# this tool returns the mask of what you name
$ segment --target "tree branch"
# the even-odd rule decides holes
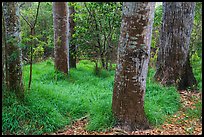
[[[39,11],[40,3],[39,1],[38,4],[36,16],[35,21],[33,25],[33,29],[34,28],[36,24]]]
[[[20,15],[26,22],[30,27],[31,29],[32,27],[32,25],[25,19],[23,15],[19,12]]]

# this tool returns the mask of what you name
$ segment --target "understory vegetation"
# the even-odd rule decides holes
[[[89,131],[111,131],[116,123],[112,113],[112,104],[113,90],[117,57],[118,44],[120,39],[120,35],[122,16],[122,2],[111,2],[107,3],[103,2],[69,2],[69,7],[73,7],[76,12],[72,15],[74,24],[73,27],[74,33],[70,39],[71,45],[75,45],[77,50],[76,54],[76,68],[71,68],[67,75],[60,72],[56,72],[54,64],[54,46],[55,48],[54,34],[52,2],[24,2],[19,2],[20,17],[19,18],[21,30],[20,36],[22,40],[19,44],[22,52],[22,58],[23,72],[22,72],[25,91],[24,92],[25,97],[22,101],[16,96],[15,91],[9,91],[6,88],[8,73],[9,75],[8,56],[14,57],[13,54],[8,53],[6,43],[5,22],[2,17],[2,63],[2,69],[3,73],[2,80],[2,135],[38,135],[55,133],[66,128],[66,126],[71,126],[76,121],[84,117],[88,123],[85,128]],[[146,80],[146,88],[144,106],[146,116],[151,126],[150,127],[157,128],[166,122],[169,118],[173,124],[180,124],[175,129],[176,133],[186,124],[193,128],[187,128],[189,134],[193,134],[193,132],[198,127],[192,119],[195,119],[200,122],[202,127],[202,111],[202,99],[192,95],[197,93],[202,94],[202,2],[196,2],[195,13],[189,48],[189,53],[190,63],[195,77],[197,81],[198,89],[194,90],[189,88],[184,91],[192,94],[186,94],[182,91],[177,91],[177,88],[172,86],[164,87],[154,80],[159,48],[160,35],[162,26],[163,9],[162,2],[157,2],[155,9],[155,13],[151,41],[150,59],[148,67],[148,74]],[[32,75],[31,90],[28,89],[30,74],[30,62],[32,62]],[[31,30],[30,25],[34,23],[34,16],[37,20],[34,30],[35,34],[31,36]],[[165,125],[164,130],[169,131],[174,130],[170,125],[168,129]],[[69,55],[75,55],[75,51],[70,48]],[[39,15],[36,17],[38,5],[39,3]],[[183,101],[190,99],[186,103]]]
[[[15,94],[3,90],[2,128],[3,134],[38,134],[49,133],[61,129],[70,124],[75,120],[84,116],[88,117],[89,122],[86,128],[88,130],[104,131],[112,127],[115,122],[112,113],[111,104],[115,70],[110,71],[102,70],[96,76],[93,63],[87,60],[81,60],[77,65],[77,69],[71,69],[68,77],[61,73],[56,73],[54,70],[54,65],[52,59],[47,60],[33,65],[33,81],[31,90],[25,90],[25,101],[18,101]],[[150,67],[147,80],[147,88],[145,98],[145,111],[151,125],[157,126],[163,123],[166,116],[174,113],[179,109],[180,105],[179,94],[174,87],[164,87],[155,83],[152,78],[155,72],[156,71]],[[28,85],[29,73],[29,65],[25,65],[23,70],[24,78],[24,82],[26,86]]]

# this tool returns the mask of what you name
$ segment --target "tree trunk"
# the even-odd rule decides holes
[[[66,74],[68,74],[69,70],[69,51],[68,34],[69,27],[68,20],[68,7],[67,2],[53,2],[53,9],[54,35],[54,47],[55,65],[55,69],[58,71],[60,71]]]
[[[178,86],[179,84],[179,89],[185,89],[190,86],[196,84],[196,81],[192,81],[192,83],[186,83],[183,81],[189,81],[185,78],[191,79],[195,79],[192,72],[192,68],[190,67],[190,62],[186,60],[189,53],[189,50],[190,38],[193,25],[195,3],[193,2],[164,2],[163,5],[163,19],[160,37],[160,42],[157,61],[156,66],[156,72],[155,76],[154,76],[157,81],[164,85],[173,85]],[[185,74],[188,74],[191,73],[191,75],[185,76]],[[184,68],[187,67],[189,68]]]
[[[102,55],[100,56],[101,60],[102,67],[103,69],[106,68],[105,60],[104,57],[103,53],[99,55]]]
[[[22,55],[20,47],[20,39],[21,41],[20,34],[20,23],[19,10],[18,3],[16,2],[3,2],[3,11],[5,22],[6,43],[8,55],[8,61],[7,59],[8,67],[8,89],[16,92],[17,96],[22,97],[24,96],[24,89],[22,77]]]
[[[117,125],[123,129],[127,130],[132,131],[139,129],[145,129],[149,128],[149,123],[145,115],[144,108],[144,99],[146,87],[146,79],[148,70],[148,66],[150,55],[150,48],[152,27],[153,23],[155,2],[123,2],[123,12],[120,37],[118,50],[117,65],[113,93],[112,107],[113,113],[117,120]]]
[[[30,75],[29,80],[28,89],[30,90],[32,78],[32,71],[33,57],[33,51],[34,43],[33,39],[30,43],[30,55],[31,53],[30,60]],[[34,28],[31,28],[31,33],[30,31],[32,37],[33,36],[35,35],[35,31]]]
[[[178,90],[185,90],[189,87],[194,90],[198,89],[197,88],[197,82],[193,74],[192,68],[190,64],[189,54],[188,56],[184,67],[184,71],[182,75],[181,76],[182,79],[180,81],[178,85]]]
[[[108,70],[109,57],[109,54],[106,54],[105,59],[106,59],[105,62],[105,69]]]
[[[3,13],[2,14],[2,86],[5,85],[5,66],[4,68],[5,64],[5,27]]]
[[[75,33],[74,26],[75,28],[74,16],[76,12],[74,8],[74,6],[69,6],[69,16],[70,30],[70,34],[69,36],[71,41],[73,38],[73,36],[71,36]],[[69,59],[70,63],[70,68],[76,68],[76,45],[72,43],[70,43],[70,61]]]
[[[2,50],[2,63],[4,64],[3,67],[3,74],[2,74],[4,78],[2,79],[4,79],[3,83],[4,83],[6,87],[9,87],[8,82],[9,84],[8,75],[8,53],[6,41],[6,32],[5,25],[5,21],[4,16],[2,11],[2,26],[3,24],[2,29],[2,46],[4,46]]]

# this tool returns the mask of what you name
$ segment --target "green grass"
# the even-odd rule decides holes
[[[202,103],[203,102],[199,101],[194,104],[195,108],[191,109],[193,108],[187,108],[186,111],[186,115],[191,118],[195,118],[200,119],[202,116]]]
[[[89,130],[105,130],[112,127],[114,125],[115,121],[112,115],[111,107],[112,103],[112,94],[115,70],[109,71],[102,70],[99,75],[95,75],[94,70],[94,63],[84,60],[77,64],[77,69],[71,69],[69,77],[60,73],[55,73],[54,68],[53,60],[48,60],[33,65],[33,78],[30,92],[26,89],[25,94],[25,102],[19,102],[16,98],[14,94],[3,91],[2,112],[2,134],[40,134],[54,132],[61,129],[75,120],[88,114],[89,123],[86,128]],[[162,124],[166,115],[172,114],[177,111],[180,105],[179,102],[179,95],[174,87],[163,87],[155,83],[152,79],[155,70],[150,68],[149,71],[147,81],[147,87],[145,99],[145,112],[151,124],[156,125]],[[28,87],[29,73],[29,65],[23,68],[24,83],[26,88]]]
[[[147,85],[146,89],[145,100],[145,106],[144,106],[147,117],[150,123],[155,126],[162,124],[167,116],[172,114],[176,112],[179,108],[181,106],[180,101],[180,96],[175,87],[165,87],[155,82],[153,78],[155,72],[153,68],[149,68],[148,76],[146,85]]]

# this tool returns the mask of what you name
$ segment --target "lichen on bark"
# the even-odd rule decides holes
[[[20,34],[20,29],[19,10],[18,3],[16,2],[3,2],[3,11],[5,24],[6,42],[8,57],[7,63],[8,63],[8,72],[8,89],[12,91],[15,91],[18,97],[23,98],[24,94],[24,90],[22,76],[22,54],[20,46],[21,39]]]
[[[146,79],[149,59],[150,53],[151,33],[152,29],[154,14],[154,8],[155,2],[123,2],[123,11],[121,27],[121,33],[119,43],[118,52],[117,65],[114,84],[113,97],[112,107],[114,115],[118,121],[117,125],[124,129],[129,130],[145,129],[149,127],[149,124],[144,111],[144,97],[146,85]]]

